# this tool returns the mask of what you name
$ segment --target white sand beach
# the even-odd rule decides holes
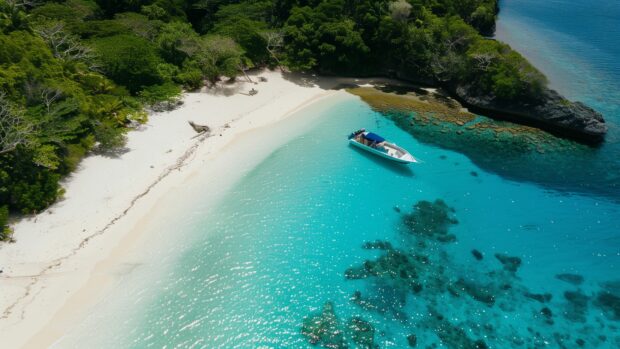
[[[184,95],[184,105],[174,111],[152,114],[147,124],[129,133],[126,149],[113,156],[92,155],[84,159],[76,172],[64,181],[65,197],[42,213],[22,219],[13,226],[15,243],[0,244],[0,310],[0,336],[3,348],[31,348],[48,347],[83,317],[114,277],[115,266],[121,255],[134,248],[141,232],[140,222],[146,219],[164,195],[184,185],[184,181],[200,172],[200,176],[211,177],[204,189],[217,197],[247,168],[292,136],[294,131],[273,135],[274,142],[261,142],[259,147],[250,138],[269,132],[269,127],[324,96],[343,93],[328,89],[338,81],[321,79],[321,87],[307,79],[270,71],[259,71],[252,74],[253,84],[240,77],[235,84],[222,84],[216,88]],[[212,128],[211,137],[199,136],[188,124],[189,120]],[[254,87],[259,93],[248,97],[247,92]],[[258,82],[258,76],[265,77],[268,81]]]

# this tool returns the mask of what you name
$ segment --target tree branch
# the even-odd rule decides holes
[[[0,155],[13,151],[20,145],[28,143],[28,137],[33,130],[31,125],[27,123],[23,117],[23,113],[15,109],[7,98],[5,93],[0,91]]]

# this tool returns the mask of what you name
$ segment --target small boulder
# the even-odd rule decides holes
[[[476,260],[481,261],[484,257],[482,253],[478,250],[477,249],[473,249],[471,252],[473,256]]]
[[[496,252],[495,256],[498,261],[503,265],[504,269],[511,272],[516,273],[522,262],[521,258],[514,256],[508,256],[507,254],[497,253]]]

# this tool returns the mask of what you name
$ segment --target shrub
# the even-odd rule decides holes
[[[150,106],[152,110],[159,111],[171,110],[180,105],[181,88],[175,84],[171,83],[166,83],[164,84],[151,86],[140,92],[140,97],[144,103]]]
[[[114,36],[95,40],[94,43],[105,71],[110,78],[116,82],[127,87],[131,92],[135,94],[145,86],[154,85],[163,82],[163,78],[158,69],[158,65],[163,62],[157,54],[155,48],[151,43],[144,39],[131,35],[118,35]]]
[[[194,64],[187,62],[183,67],[181,71],[176,75],[175,81],[182,84],[189,90],[196,90],[200,89],[203,85],[204,78],[201,70]]]

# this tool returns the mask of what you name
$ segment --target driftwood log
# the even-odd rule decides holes
[[[198,133],[206,133],[210,132],[210,128],[209,127],[205,125],[201,125],[197,124],[192,121],[189,121],[190,126]]]

